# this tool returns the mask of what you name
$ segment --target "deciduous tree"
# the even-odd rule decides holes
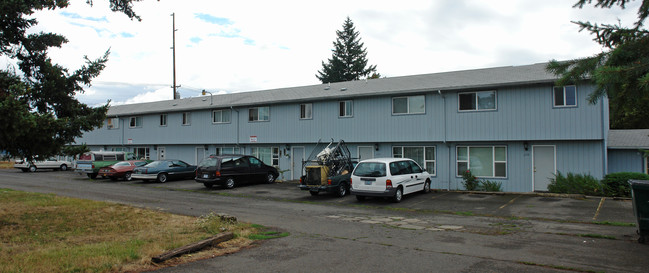
[[[50,47],[60,47],[68,41],[61,35],[50,33],[41,33],[28,34],[29,29],[38,24],[37,19],[30,17],[37,11],[47,9],[51,10],[66,8],[70,3],[65,0],[2,0],[0,4],[0,56],[14,60],[17,67],[9,66],[0,70],[0,151],[5,151],[11,156],[15,156],[31,158],[37,155],[46,156],[62,153],[64,145],[71,143],[84,132],[101,126],[106,115],[108,104],[100,107],[91,107],[78,101],[74,96],[78,93],[84,92],[84,86],[90,86],[91,80],[99,75],[108,60],[109,51],[95,60],[85,57],[85,65],[71,72],[66,68],[52,62],[47,53]],[[131,19],[141,20],[133,11],[131,4],[142,0],[109,0],[111,10],[124,13]],[[87,0],[88,4],[92,5],[92,0]]]

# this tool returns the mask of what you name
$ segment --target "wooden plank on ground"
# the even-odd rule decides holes
[[[225,232],[227,233],[222,233],[210,238],[191,244],[169,251],[158,256],[152,258],[152,262],[159,263],[165,261],[174,257],[189,253],[196,252],[201,250],[209,246],[214,246],[222,242],[230,240],[234,238],[234,234],[231,232]]]

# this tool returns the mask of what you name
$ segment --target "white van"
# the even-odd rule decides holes
[[[363,201],[367,196],[376,197],[389,197],[395,202],[400,202],[404,195],[415,192],[422,191],[426,193],[430,191],[430,174],[418,165],[414,160],[406,158],[379,158],[361,161],[355,168],[351,176],[351,184],[350,193],[356,195],[357,201]]]

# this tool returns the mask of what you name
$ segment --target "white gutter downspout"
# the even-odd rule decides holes
[[[447,179],[448,181],[447,186],[447,190],[450,190],[451,178],[452,169],[451,164],[451,148],[449,143],[447,143],[447,118],[446,103],[445,96],[442,92],[441,90],[437,90],[437,92],[443,100],[444,121],[444,125],[443,127],[444,131],[444,135],[443,142],[446,146],[448,151],[448,160],[447,162],[448,166]]]

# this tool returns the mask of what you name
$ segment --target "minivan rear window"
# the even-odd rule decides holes
[[[368,177],[382,177],[386,176],[386,167],[384,163],[376,162],[360,162],[356,167],[354,171],[353,175],[357,176]]]
[[[200,162],[199,167],[214,167],[217,165],[217,161],[218,161],[216,157],[207,157]]]

